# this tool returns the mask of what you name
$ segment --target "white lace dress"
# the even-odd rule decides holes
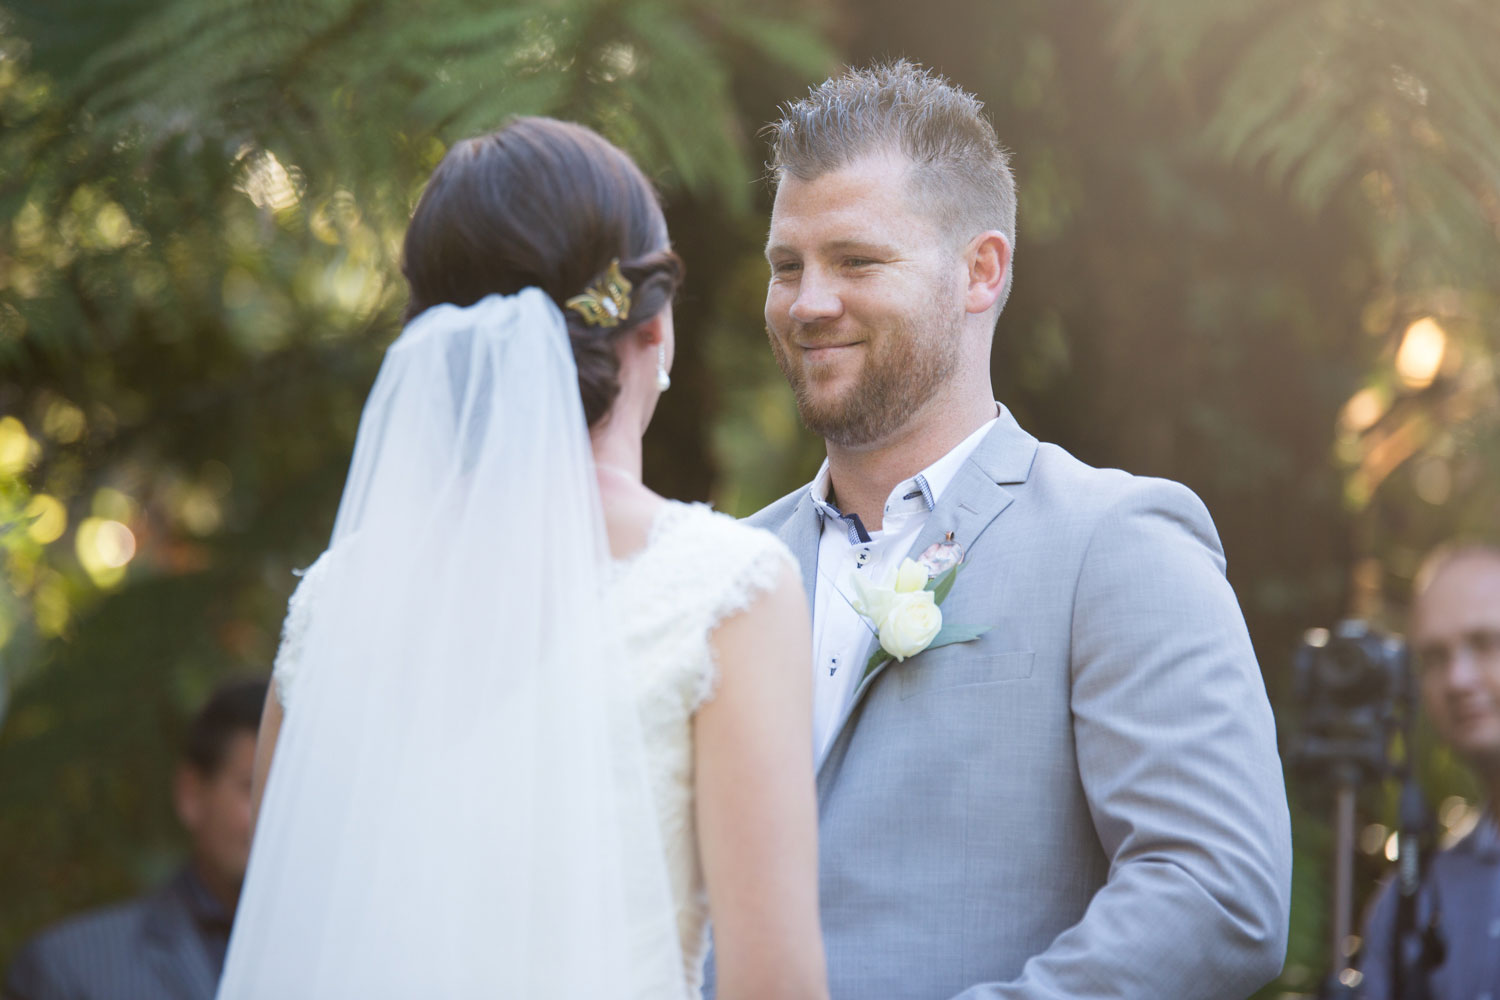
[[[773,584],[782,565],[795,565],[794,556],[773,534],[743,525],[703,505],[669,502],[657,516],[644,549],[611,567],[608,592],[624,630],[625,662],[633,674],[654,798],[677,915],[678,930],[690,997],[700,996],[707,945],[708,912],[694,819],[693,715],[714,693],[717,675],[708,638],[720,620],[744,609]],[[275,688],[284,710],[293,712],[302,638],[315,600],[324,557],[307,570],[291,599],[274,670]]]

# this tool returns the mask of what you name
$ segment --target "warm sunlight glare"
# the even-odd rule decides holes
[[[1384,413],[1385,403],[1381,393],[1374,388],[1367,387],[1357,393],[1346,403],[1341,416],[1341,422],[1347,431],[1355,433],[1363,432],[1375,424]]]
[[[270,150],[259,150],[244,155],[245,172],[238,188],[248,196],[257,207],[278,213],[296,206],[299,201],[299,192],[291,174]]]
[[[1395,363],[1397,372],[1404,384],[1413,389],[1425,388],[1432,383],[1441,367],[1447,344],[1447,334],[1432,317],[1425,317],[1414,322],[1408,327],[1396,356]]]

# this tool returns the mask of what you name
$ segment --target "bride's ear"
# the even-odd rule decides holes
[[[665,334],[662,312],[637,325],[631,333],[631,337],[635,339],[637,346],[654,350],[663,341]]]

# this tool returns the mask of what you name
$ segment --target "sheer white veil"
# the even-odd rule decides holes
[[[275,750],[219,998],[632,998],[683,975],[661,841],[652,817],[641,735],[602,590],[610,564],[590,446],[564,319],[545,293],[529,288],[516,296],[491,296],[470,307],[438,306],[416,318],[390,348],[363,412],[351,467],[311,611],[295,688]]]

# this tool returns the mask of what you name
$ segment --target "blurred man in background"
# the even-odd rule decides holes
[[[4,1000],[211,1000],[224,962],[231,924],[247,862],[251,839],[251,780],[256,735],[267,686],[264,680],[243,680],[227,683],[214,692],[191,724],[183,757],[174,778],[174,808],[191,841],[191,861],[157,892],[125,903],[77,916],[41,933],[20,950],[4,984]]]
[[[1500,1000],[1500,546],[1470,545],[1440,549],[1427,559],[1417,576],[1409,638],[1413,664],[1419,672],[1424,709],[1438,737],[1472,766],[1488,798],[1478,823],[1466,837],[1431,859],[1418,899],[1418,927],[1427,927],[1436,915],[1447,953],[1427,977],[1426,996],[1433,1000]],[[1360,995],[1367,1000],[1395,999],[1393,961],[1397,894],[1388,884],[1373,907],[1365,933]]]

